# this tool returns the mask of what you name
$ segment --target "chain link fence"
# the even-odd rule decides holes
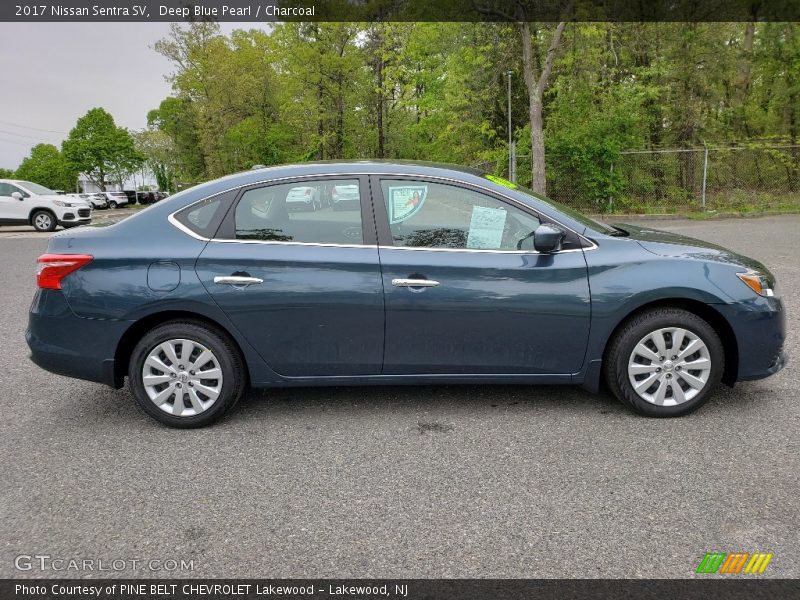
[[[606,165],[576,165],[569,159],[547,156],[547,195],[555,200],[587,212],[661,213],[712,211],[758,212],[768,210],[800,210],[800,146],[776,145],[765,147],[733,147],[630,151],[621,152],[614,162]],[[520,184],[529,186],[531,177],[530,155],[511,155],[516,162],[510,166]],[[508,177],[509,163],[484,162],[475,166]]]

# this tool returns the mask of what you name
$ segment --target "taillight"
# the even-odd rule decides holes
[[[93,260],[93,256],[89,255],[51,254],[44,254],[38,258],[37,283],[38,287],[42,289],[52,289],[57,290],[61,289],[61,280],[68,275],[84,266]]]

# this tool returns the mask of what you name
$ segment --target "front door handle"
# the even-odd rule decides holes
[[[223,284],[235,286],[241,286],[246,287],[250,285],[263,283],[263,279],[255,277],[230,275],[232,276],[218,276],[214,277],[214,284]]]
[[[426,279],[392,279],[392,285],[396,287],[435,287],[441,284],[437,281]]]

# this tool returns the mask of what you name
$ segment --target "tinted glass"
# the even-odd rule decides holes
[[[216,196],[190,206],[175,214],[175,218],[182,224],[197,234],[203,237],[210,238],[214,234],[219,223],[223,196]]]
[[[8,183],[0,182],[0,196],[11,196],[12,193],[17,192],[22,192],[19,188]]]
[[[521,249],[523,240],[529,239],[539,224],[538,218],[511,205],[484,194],[456,186],[434,183],[403,180],[382,180],[381,184],[390,224],[391,235],[395,246],[468,249],[513,250]]]
[[[275,185],[249,190],[240,199],[235,212],[235,235],[237,239],[248,240],[332,244],[363,244],[363,235],[361,215],[361,198],[358,180],[341,179]]]
[[[31,182],[25,181],[20,183],[28,188],[32,193],[42,195],[54,195],[57,193],[50,189],[38,184]]]

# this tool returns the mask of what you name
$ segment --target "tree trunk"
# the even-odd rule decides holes
[[[320,82],[317,86],[317,109],[318,113],[317,124],[317,131],[319,147],[317,152],[319,160],[325,160],[324,145],[324,123],[323,116],[324,112],[323,105],[323,92],[322,85]]]
[[[543,97],[556,53],[566,22],[560,22],[557,26],[550,43],[541,72],[537,78],[535,72],[530,25],[527,21],[521,24],[522,34],[524,78],[529,98],[529,118],[530,122],[532,175],[531,188],[538,193],[546,196],[545,150],[543,126]]]
[[[384,94],[383,67],[383,57],[379,54],[376,59],[376,68],[378,96],[377,109],[377,121],[378,145],[377,158],[381,159],[385,157],[385,141],[384,118],[384,103],[385,105]]]

